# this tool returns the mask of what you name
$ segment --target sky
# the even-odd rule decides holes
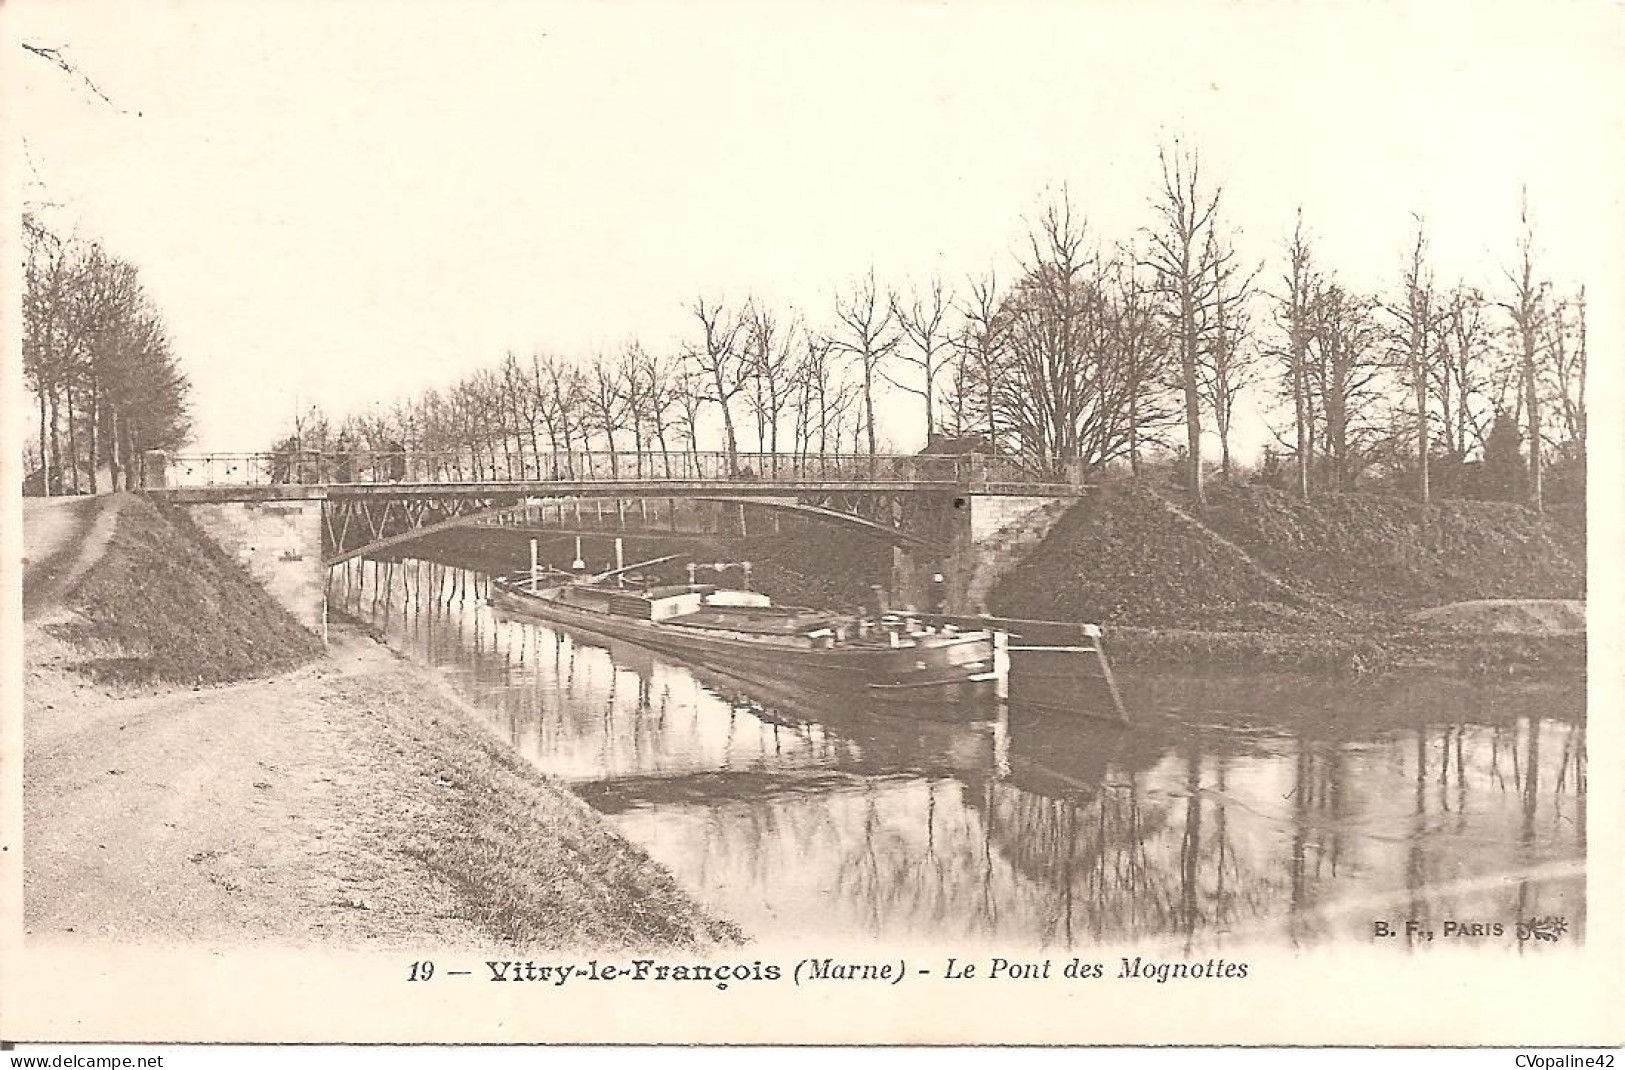
[[[685,305],[700,293],[737,302],[752,294],[827,322],[838,290],[869,269],[903,289],[937,272],[952,282],[995,266],[1010,279],[1027,219],[1062,184],[1104,241],[1129,240],[1150,221],[1159,143],[1197,146],[1205,172],[1224,185],[1225,216],[1272,287],[1298,206],[1326,264],[1357,288],[1392,289],[1418,214],[1427,221],[1438,279],[1499,287],[1515,254],[1519,189],[1527,184],[1545,269],[1560,286],[1589,285],[1594,349],[1616,349],[1621,272],[1622,8],[1615,4],[914,2],[373,3],[15,0],[0,11],[9,38],[61,48],[113,103],[12,44],[3,60],[13,193],[61,229],[99,240],[138,266],[194,382],[198,451],[263,449],[305,404],[343,413],[447,384],[512,349],[589,357],[638,336],[652,350],[673,352],[690,333]],[[918,399],[893,397],[882,408],[882,432],[900,449],[924,440]],[[1243,454],[1269,438],[1256,403],[1240,421]]]

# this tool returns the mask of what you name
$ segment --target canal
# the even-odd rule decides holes
[[[1515,937],[1518,919],[1558,919],[1562,942],[1584,937],[1586,764],[1584,683],[1411,676],[1365,679],[1286,675],[1119,673],[1132,727],[1087,716],[1013,707],[995,721],[935,724],[830,702],[818,695],[742,685],[620,642],[572,634],[503,615],[483,603],[480,575],[414,560],[393,563],[353,561],[332,571],[330,604],[376,628],[393,649],[442,674],[525,759],[573,789],[713,910],[764,940],[952,941],[1062,950],[1103,942],[1162,942],[1191,954],[1258,942],[1292,947],[1371,938],[1374,921],[1411,919],[1443,941],[1447,922],[1503,926],[1501,936],[1455,938],[1505,946],[1544,946]],[[1398,931],[1396,945],[1423,938]]]

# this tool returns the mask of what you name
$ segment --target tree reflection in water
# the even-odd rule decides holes
[[[1142,676],[1124,681],[1136,724],[1127,730],[1087,718],[1011,709],[1005,724],[935,724],[834,707],[818,696],[744,687],[633,648],[499,617],[479,602],[480,579],[438,566],[409,561],[393,568],[353,562],[331,577],[332,602],[375,623],[401,649],[441,670],[532,762],[567,781],[712,906],[757,935],[961,939],[1061,948],[1101,942],[1166,941],[1171,952],[1197,953],[1258,938],[1300,945],[1370,938],[1373,918],[1413,919],[1439,932],[1445,919],[1513,922],[1518,917],[1565,915],[1571,936],[1583,934],[1586,776],[1583,688],[1579,684],[1476,682],[1438,678],[1355,680],[1259,676]]]

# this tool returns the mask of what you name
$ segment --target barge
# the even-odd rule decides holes
[[[930,715],[993,716],[992,706],[1000,695],[1009,669],[1003,634],[993,629],[930,625],[908,614],[889,614],[874,618],[775,605],[762,593],[703,584],[621,587],[579,583],[545,584],[528,579],[496,578],[490,585],[491,604],[513,614],[632,643],[747,681],[791,683],[822,693],[849,695]]]

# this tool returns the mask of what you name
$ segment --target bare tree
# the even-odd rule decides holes
[[[1205,274],[1211,277],[1210,300],[1198,310],[1203,343],[1198,387],[1214,417],[1214,425],[1221,441],[1221,475],[1227,483],[1232,475],[1230,441],[1236,401],[1258,378],[1258,354],[1252,335],[1250,305],[1259,268],[1246,269],[1237,264],[1233,247],[1210,227],[1200,263]]]
[[[1028,234],[1029,253],[1022,276],[1004,301],[1004,314],[1008,319],[1008,366],[998,383],[997,404],[1003,422],[1019,443],[1019,452],[1047,471],[1078,457],[1100,410],[1091,402],[1098,394],[1099,357],[1103,333],[1100,283],[1104,270],[1087,234],[1087,223],[1074,219],[1068,191],[1063,190],[1046,204]]]
[[[861,372],[861,392],[864,424],[867,436],[868,453],[873,456],[879,452],[874,414],[874,393],[877,368],[898,346],[901,336],[895,325],[893,311],[889,303],[881,299],[873,267],[844,294],[837,298],[836,316],[841,326],[840,331],[829,339],[834,347],[855,357]]]
[[[505,452],[511,451],[518,461],[516,470],[510,462],[510,477],[528,478],[533,464],[540,464],[533,447],[530,461],[526,456],[526,445],[534,447],[536,440],[535,414],[528,409],[525,403],[530,393],[527,385],[525,372],[512,349],[506,351],[500,369],[500,384],[497,408],[502,427]]]
[[[999,449],[1001,433],[997,412],[997,396],[1007,357],[1011,320],[998,284],[996,273],[990,269],[986,274],[968,281],[966,297],[960,307],[962,322],[953,342],[964,369],[954,390],[953,403],[962,412],[972,408],[980,410],[980,433],[985,435],[991,449]]]
[[[1546,315],[1548,285],[1536,277],[1534,233],[1528,210],[1527,190],[1523,190],[1520,206],[1519,260],[1517,266],[1507,274],[1512,287],[1512,300],[1502,303],[1512,321],[1519,358],[1520,400],[1525,413],[1529,454],[1528,502],[1538,512],[1543,511],[1541,407],[1537,388],[1539,343]]]
[[[892,313],[900,330],[911,344],[911,349],[896,350],[899,360],[914,367],[910,377],[914,382],[886,376],[888,383],[923,398],[927,441],[936,433],[937,427],[935,412],[936,384],[944,353],[951,346],[945,319],[954,299],[951,293],[945,293],[941,277],[932,276],[925,294],[914,291],[906,299],[894,293],[891,298]]]
[[[1150,289],[1141,277],[1139,256],[1131,249],[1120,251],[1110,267],[1112,301],[1111,330],[1115,360],[1121,369],[1126,407],[1127,452],[1133,474],[1142,475],[1142,452],[1146,442],[1160,440],[1160,431],[1175,417],[1175,410],[1169,405],[1166,384],[1169,356],[1168,339],[1152,306]]]
[[[679,362],[674,359],[645,353],[642,357],[642,374],[647,392],[647,413],[653,425],[655,439],[660,449],[664,474],[668,479],[671,475],[671,453],[666,432],[666,428],[672,412],[680,403],[681,386]]]
[[[1575,298],[1558,301],[1553,308],[1547,345],[1552,385],[1552,403],[1561,422],[1565,446],[1581,455],[1585,452],[1587,428],[1586,412],[1587,312],[1585,287],[1581,286]]]
[[[146,450],[175,448],[190,435],[189,384],[171,349],[168,333],[131,265],[107,254],[99,245],[61,240],[31,216],[24,216],[25,257],[22,308],[24,375],[38,402],[42,494],[82,490],[81,472],[88,473],[88,490],[100,490],[98,468],[109,465],[116,486],[121,475],[127,487],[134,485]]]
[[[653,419],[650,409],[652,386],[649,381],[650,358],[638,340],[634,339],[626,343],[617,364],[615,385],[621,401],[621,413],[631,424],[633,434],[635,475],[641,479],[644,475],[645,436],[644,431],[645,421]]]
[[[541,359],[533,356],[536,409],[547,429],[550,446],[555,455],[550,473],[553,477],[576,478],[575,451],[578,433],[584,443],[585,437],[582,421],[585,391],[580,369],[554,356]],[[564,452],[562,469],[557,454],[561,446]]]
[[[1425,506],[1430,500],[1429,456],[1432,444],[1431,423],[1429,415],[1429,384],[1441,339],[1441,312],[1428,259],[1428,245],[1423,221],[1417,216],[1417,228],[1412,248],[1403,273],[1403,294],[1389,310],[1397,324],[1396,346],[1399,352],[1399,365],[1411,394],[1415,422],[1418,501]]]
[[[1282,293],[1276,298],[1276,322],[1285,336],[1286,345],[1282,354],[1287,365],[1285,377],[1294,412],[1294,442],[1296,489],[1301,500],[1308,500],[1310,493],[1310,474],[1313,449],[1309,389],[1309,348],[1315,329],[1314,297],[1319,288],[1311,244],[1304,232],[1301,207],[1298,212],[1292,238],[1287,248],[1287,270]]]
[[[1212,281],[1202,262],[1208,234],[1214,227],[1222,194],[1220,185],[1209,190],[1201,180],[1199,154],[1175,149],[1171,154],[1166,147],[1159,150],[1163,187],[1154,207],[1161,219],[1160,225],[1149,233],[1150,263],[1157,273],[1158,288],[1165,300],[1176,344],[1180,387],[1183,393],[1190,489],[1198,505],[1205,504],[1201,444],[1201,395],[1199,373],[1202,345],[1199,316],[1201,308],[1210,300]]]
[[[820,455],[840,448],[840,423],[857,395],[857,384],[844,379],[834,345],[825,334],[804,326],[801,332],[801,354],[797,364],[796,378],[801,392],[798,421],[802,429],[802,453],[811,453],[815,440]]]
[[[996,428],[1028,466],[1053,476],[1064,475],[1075,463],[1095,468],[1127,453],[1136,455],[1156,417],[1162,334],[1151,321],[1146,291],[1132,264],[1102,260],[1083,223],[1075,219],[1065,191],[1048,203],[1029,232],[1029,252],[1018,280],[1001,302],[996,320],[978,313],[977,319],[998,331],[997,359],[989,365]]]
[[[610,456],[610,478],[617,478],[619,473],[619,456],[615,435],[626,412],[626,403],[620,388],[620,367],[599,353],[588,366],[586,400],[592,420],[592,426],[603,433]]]
[[[677,422],[686,443],[687,452],[698,473],[698,431],[701,411],[706,403],[706,385],[698,373],[692,370],[677,373],[674,379],[674,404],[677,415]]]
[[[1483,315],[1485,304],[1482,294],[1474,288],[1459,284],[1442,297],[1441,342],[1432,376],[1433,389],[1438,399],[1441,431],[1451,458],[1458,463],[1463,462],[1473,448],[1483,446],[1494,417],[1494,409],[1487,395],[1490,372],[1490,337]]]
[[[798,321],[793,315],[788,326],[781,326],[775,314],[759,302],[752,301],[747,307],[747,374],[751,385],[746,401],[755,418],[759,453],[774,455],[770,463],[777,465],[780,425],[796,387],[796,337],[800,330]]]
[[[1308,369],[1310,408],[1323,425],[1319,438],[1331,467],[1331,486],[1338,491],[1351,489],[1356,474],[1370,448],[1386,397],[1388,363],[1380,345],[1381,330],[1375,315],[1376,301],[1349,293],[1333,281],[1322,284],[1310,302],[1314,312],[1311,358]],[[1311,444],[1318,437],[1311,432]]]
[[[702,296],[689,308],[701,326],[702,337],[699,345],[685,348],[684,356],[697,372],[696,382],[703,384],[702,392],[697,396],[719,406],[723,417],[729,474],[738,475],[736,427],[730,402],[745,389],[747,381],[747,359],[739,342],[744,323],[741,315],[727,313],[721,301],[711,305]]]

